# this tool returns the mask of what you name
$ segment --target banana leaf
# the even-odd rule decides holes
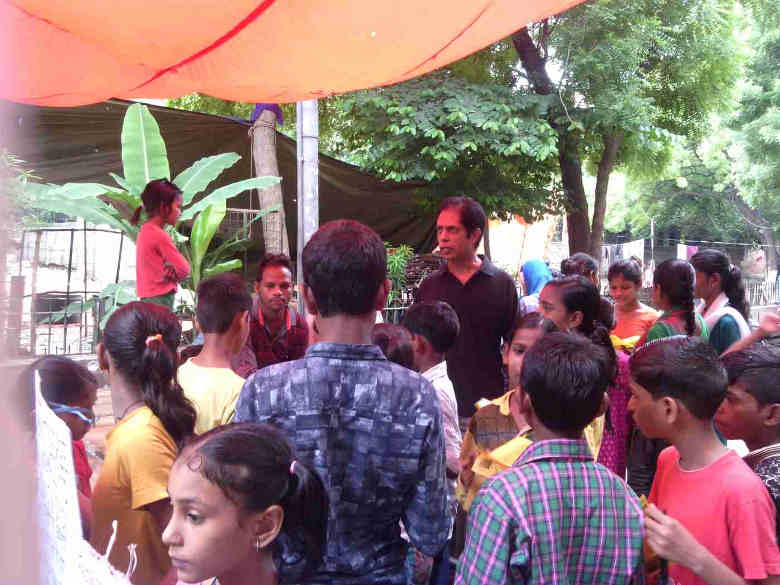
[[[67,183],[63,185],[49,185],[50,189],[45,192],[45,196],[52,199],[59,198],[65,199],[71,201],[93,198],[106,193],[113,188],[101,184],[93,183]]]
[[[281,177],[257,177],[237,182],[217,189],[202,199],[185,209],[179,219],[180,222],[186,221],[194,217],[198,212],[203,210],[210,205],[221,202],[224,204],[226,200],[248,189],[265,189],[280,182]]]
[[[115,180],[115,181],[120,187],[132,195],[139,197],[141,192],[135,187],[131,185],[122,177],[112,172],[108,174]]]
[[[81,300],[70,303],[62,310],[53,313],[39,322],[43,323],[58,323],[63,322],[70,316],[82,313],[93,308],[95,304],[95,298],[85,301]]]
[[[193,286],[196,290],[201,278],[201,265],[210,243],[219,226],[226,214],[226,204],[223,199],[217,203],[209,205],[199,213],[193,224],[193,226],[190,236],[190,245],[192,262],[191,267]]]
[[[204,269],[202,278],[205,279],[215,275],[241,269],[243,264],[239,258],[227,261],[216,264]]]
[[[173,181],[182,191],[182,206],[185,207],[191,203],[195,195],[201,192],[226,169],[232,167],[241,157],[235,153],[225,153],[200,159],[187,169],[180,173]]]
[[[142,190],[150,180],[163,178],[170,178],[170,171],[166,147],[159,130],[159,126],[145,105],[136,103],[129,107],[125,115],[121,135],[123,168],[125,180],[131,186]]]

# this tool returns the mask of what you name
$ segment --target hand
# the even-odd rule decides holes
[[[768,312],[763,314],[760,320],[759,327],[766,336],[773,335],[780,333],[780,312]]]
[[[645,525],[647,542],[654,552],[664,559],[687,567],[697,573],[695,566],[700,556],[703,547],[680,522],[664,513],[651,503],[645,508]]]

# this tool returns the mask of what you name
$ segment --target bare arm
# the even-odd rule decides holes
[[[732,344],[722,355],[737,351],[744,349],[768,336],[780,333],[780,313],[767,312],[761,318],[759,327],[753,331],[750,335]]]

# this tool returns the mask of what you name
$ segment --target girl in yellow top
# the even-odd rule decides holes
[[[170,469],[178,453],[178,445],[193,433],[196,413],[176,382],[176,350],[180,340],[181,328],[179,321],[168,309],[152,303],[134,302],[119,308],[107,321],[102,343],[98,347],[99,366],[108,372],[114,415],[118,423],[107,436],[105,461],[93,493],[93,519],[90,542],[99,553],[104,554],[112,541],[109,560],[114,567],[122,572],[135,565],[130,581],[140,585],[155,585],[172,579],[170,559],[160,537],[171,512],[167,488]]]

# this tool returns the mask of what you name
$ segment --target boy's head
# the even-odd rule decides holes
[[[716,352],[708,342],[700,337],[675,336],[651,342],[635,352],[630,359],[630,385],[632,394],[628,407],[641,431],[649,438],[673,438],[674,430],[696,421],[709,422],[714,416],[726,394],[727,380],[725,371],[719,360]]]
[[[358,316],[369,315],[374,319],[374,311],[382,309],[391,285],[386,276],[387,259],[385,245],[375,232],[361,223],[351,220],[335,220],[322,225],[305,246],[302,254],[304,294],[308,310],[325,318],[340,315]]]
[[[215,334],[223,335],[229,332],[234,333],[235,343],[233,348],[235,352],[239,351],[245,342],[249,331],[249,313],[252,303],[251,297],[247,291],[243,282],[238,276],[226,273],[214,276],[201,282],[197,292],[198,297],[196,311],[196,315],[199,326],[204,335]]]
[[[533,428],[540,424],[550,431],[561,436],[578,437],[586,426],[606,408],[605,394],[611,378],[611,361],[605,349],[595,344],[583,336],[577,334],[555,332],[544,335],[525,352],[521,376],[522,391],[520,411]]]
[[[754,344],[748,348],[725,355],[721,360],[727,372],[728,386],[726,397],[718,410],[715,418],[718,429],[728,438],[744,440],[749,446],[754,445],[763,446],[764,436],[774,442],[780,429],[780,385],[777,381],[780,377],[780,347],[758,344]]]
[[[387,323],[380,323],[373,326],[371,342],[380,348],[387,359],[409,369],[414,369],[414,355],[412,347],[412,338],[409,332],[403,326]]]
[[[254,291],[259,297],[261,309],[267,315],[280,313],[284,312],[291,298],[293,289],[292,276],[292,265],[288,256],[284,254],[266,254],[259,263],[254,287]]]
[[[419,366],[419,358],[421,354],[434,354],[443,355],[453,347],[458,336],[460,328],[458,316],[452,307],[444,301],[429,301],[412,304],[405,313],[402,324],[412,335],[416,366]]]

